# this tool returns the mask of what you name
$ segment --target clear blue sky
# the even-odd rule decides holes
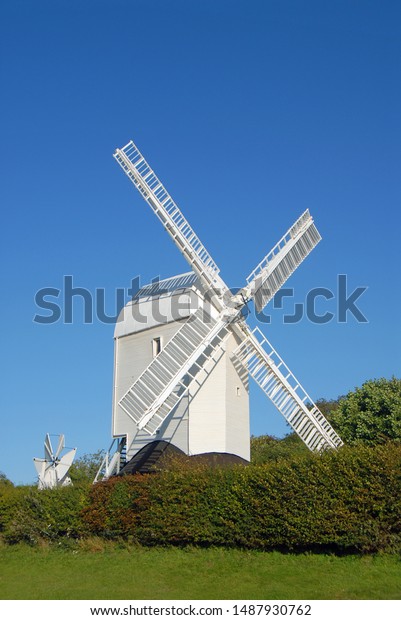
[[[287,312],[315,286],[336,290],[337,274],[348,274],[348,287],[369,286],[357,304],[370,322],[359,325],[353,317],[319,326],[305,319],[294,325],[283,324],[283,311],[272,311],[272,322],[264,331],[313,397],[335,398],[372,377],[400,375],[400,287],[401,5],[398,1],[176,0],[2,0],[0,12],[1,70],[1,291],[1,435],[0,468],[16,483],[35,480],[32,456],[41,456],[44,434],[64,432],[69,446],[77,446],[81,455],[109,445],[110,438],[113,355],[113,325],[84,325],[79,300],[73,324],[40,325],[33,323],[35,292],[46,286],[61,288],[64,275],[73,275],[75,286],[105,288],[108,311],[113,312],[115,288],[128,286],[136,274],[145,282],[156,276],[167,277],[187,270],[186,264],[158,222],[112,158],[113,151],[133,138],[144,152],[221,269],[222,275],[231,286],[242,286],[247,275],[305,208],[309,208],[324,239],[287,284],[295,287],[295,299],[286,301]],[[252,433],[282,435],[287,429],[265,397],[252,391]],[[335,301],[319,301],[318,312],[336,311]]]

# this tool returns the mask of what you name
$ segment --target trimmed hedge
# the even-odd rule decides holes
[[[29,544],[36,544],[42,541],[56,542],[79,538],[85,535],[87,531],[85,523],[82,518],[83,508],[88,504],[89,487],[68,487],[52,490],[44,490],[40,491],[35,487],[0,487],[0,537],[7,543],[25,542]]]
[[[339,552],[370,552],[401,549],[401,444],[388,444],[380,447],[344,448],[335,453],[299,456],[291,460],[282,460],[272,464],[224,469],[202,467],[161,472],[155,475],[115,478],[92,487],[89,506],[84,510],[83,517],[90,533],[110,538],[129,537],[143,545],[219,545],[268,550],[331,550]]]
[[[266,550],[357,552],[401,551],[401,444],[390,443],[381,446],[347,448],[321,455],[301,454],[262,465],[237,466],[225,469],[189,464],[186,459],[171,464],[171,469],[150,475],[117,477],[91,487],[85,486],[68,487],[52,491],[40,491],[31,487],[11,487],[0,484],[0,538],[9,543],[24,541],[34,545],[44,541],[60,543],[95,535],[111,540],[124,539],[143,545],[172,545],[227,546]]]

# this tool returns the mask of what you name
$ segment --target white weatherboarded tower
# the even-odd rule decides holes
[[[277,353],[258,328],[251,331],[245,320],[244,311],[248,302],[253,301],[259,313],[321,239],[307,209],[248,277],[246,285],[237,293],[232,293],[219,274],[219,269],[163,185],[132,141],[115,152],[114,157],[161,222],[191,267],[191,273],[154,283],[140,289],[120,315],[115,331],[115,360],[112,433],[117,444],[114,454],[109,450],[96,479],[122,472],[148,471],[163,451],[169,447],[189,455],[210,454],[232,456],[248,462],[250,448],[248,386],[248,376],[252,377],[311,451],[320,451],[341,446],[342,441]]]
[[[126,437],[126,456],[127,462],[151,440],[162,440],[170,443],[188,455],[208,453],[226,453],[236,455],[247,461],[249,460],[249,403],[247,374],[236,368],[230,355],[240,342],[233,332],[221,333],[221,345],[210,352],[207,362],[193,369],[198,371],[196,381],[193,381],[176,407],[163,421],[157,430],[160,419],[155,419],[154,427],[155,435],[150,436],[148,431],[140,428],[120,401],[133,384],[185,323],[191,315],[201,308],[208,308],[195,274],[189,273],[146,286],[138,291],[131,302],[123,310],[115,327],[115,361],[113,403],[113,437]],[[209,303],[209,310],[216,316],[216,311]]]

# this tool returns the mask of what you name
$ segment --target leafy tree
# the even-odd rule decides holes
[[[389,440],[401,440],[401,380],[394,377],[390,380],[383,378],[367,381],[361,386],[340,399],[337,408],[332,415],[332,422],[339,434],[346,443],[353,444],[365,443],[372,445],[385,442]]]
[[[255,437],[251,437],[251,462],[254,464],[262,464],[283,459],[288,459],[299,453],[307,453],[308,450],[300,438],[293,431],[281,439],[267,435]]]
[[[85,454],[81,457],[75,460],[69,471],[69,476],[74,484],[87,483],[92,483],[97,473],[105,454],[105,450],[100,450],[92,454]]]
[[[336,399],[327,400],[323,398],[321,398],[316,401],[316,405],[323,414],[328,421],[331,422],[334,414],[338,409],[341,401],[345,396],[341,396]]]
[[[3,472],[0,472],[0,485],[7,486],[14,486],[13,484],[7,477]]]

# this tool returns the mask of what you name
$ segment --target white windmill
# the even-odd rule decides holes
[[[38,476],[38,489],[52,489],[58,487],[71,485],[71,480],[67,475],[75,457],[76,452],[76,448],[70,450],[61,456],[61,454],[65,448],[65,439],[64,435],[58,435],[57,449],[54,451],[52,446],[51,437],[47,432],[44,443],[44,459],[34,458],[34,463]]]
[[[250,449],[248,377],[252,377],[311,451],[318,451],[342,446],[342,441],[260,330],[249,328],[243,316],[246,305],[252,299],[259,313],[321,239],[307,209],[251,273],[240,291],[234,295],[220,276],[218,267],[165,188],[132,141],[116,151],[114,157],[161,222],[190,266],[192,272],[160,282],[155,282],[139,290],[120,315],[115,329],[115,358],[113,412],[113,435],[118,444],[115,452],[108,452],[96,479],[118,473],[126,462],[124,472],[144,471],[167,446],[174,446],[186,454],[231,454],[248,462]],[[174,308],[181,307],[181,314],[174,313]]]

